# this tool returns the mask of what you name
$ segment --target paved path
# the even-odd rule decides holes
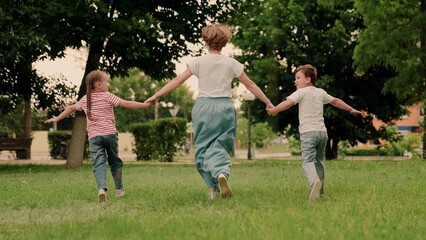
[[[66,163],[66,160],[59,160],[51,158],[48,152],[32,152],[30,160],[15,160],[15,154],[8,151],[2,151],[0,154],[0,165],[3,164],[41,164],[62,165]],[[301,157],[296,157],[290,155],[292,154],[285,152],[279,153],[275,153],[255,152],[252,158],[255,159],[266,159],[264,158],[273,159],[289,159],[287,158],[297,159]],[[131,152],[121,152],[120,156],[124,162],[136,162],[136,155]],[[237,150],[235,158],[238,159],[247,159],[247,150]],[[191,155],[187,158],[191,159]],[[189,163],[192,163],[192,160],[190,160]]]
[[[67,160],[59,160],[51,158],[48,152],[39,152],[31,153],[31,160],[15,160],[15,154],[8,151],[2,151],[0,154],[0,165],[11,164],[38,164],[61,165],[65,165]],[[271,159],[294,160],[299,160],[302,158],[299,156],[293,156],[287,152],[255,152],[253,155],[253,159]],[[360,156],[352,157],[348,156],[343,159],[346,160],[384,160],[401,161],[409,159],[408,157],[398,157],[366,156],[362,157]],[[131,152],[121,152],[120,156],[122,160],[128,163],[139,163],[136,160],[136,155]],[[237,150],[235,158],[243,160],[247,158],[247,150]],[[191,156],[187,156],[188,160],[179,160],[175,162],[192,164],[193,159]]]

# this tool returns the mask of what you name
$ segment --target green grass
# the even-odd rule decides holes
[[[426,235],[426,161],[327,161],[326,194],[315,204],[308,201],[309,187],[302,171],[300,161],[256,160],[252,161],[234,161],[230,182],[234,196],[228,200],[218,199],[212,202],[207,200],[207,190],[193,165],[149,164],[126,164],[124,169],[125,197],[117,199],[110,191],[109,202],[102,204],[97,203],[97,192],[91,168],[87,163],[80,169],[67,169],[63,166],[42,166],[30,165],[22,166],[0,165],[0,239],[346,239],[424,239]],[[108,174],[108,184],[112,187],[112,179]]]

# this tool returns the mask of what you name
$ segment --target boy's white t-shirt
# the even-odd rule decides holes
[[[334,98],[321,88],[317,88],[313,86],[310,86],[298,89],[286,98],[292,100],[295,104],[299,104],[299,132],[302,133],[312,131],[327,131],[324,121],[323,112],[323,106],[332,102]]]
[[[198,97],[231,97],[231,83],[234,78],[240,77],[243,72],[243,65],[236,60],[230,57],[219,54],[207,54],[196,58],[187,64],[193,75],[195,75],[198,79]]]

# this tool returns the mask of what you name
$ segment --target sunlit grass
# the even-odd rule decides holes
[[[265,160],[245,161],[234,161],[230,182],[234,196],[228,200],[218,199],[212,202],[208,200],[206,187],[193,166],[178,164],[127,164],[124,169],[125,197],[117,198],[109,191],[109,201],[104,204],[97,203],[97,192],[93,176],[89,165],[73,170],[60,166],[0,166],[0,239],[314,239],[423,239],[426,234],[425,199],[426,161],[327,161],[326,194],[316,203],[308,202],[309,188],[301,169],[300,161]],[[112,179],[108,176],[109,185],[113,188]]]

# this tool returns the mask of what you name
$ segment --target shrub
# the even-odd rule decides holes
[[[144,123],[133,124],[130,128],[130,132],[134,135],[135,144],[132,150],[136,155],[137,160],[142,160],[159,159],[160,161],[171,162],[173,161],[173,157],[179,148],[185,144],[186,128],[187,120],[183,118],[163,118],[157,121],[151,121]]]
[[[68,154],[68,144],[71,138],[71,132],[69,131],[52,131],[48,133],[49,150],[50,154],[50,156],[54,159],[66,159]]]
[[[72,133],[71,135],[71,131],[67,131],[63,130],[64,131],[50,131],[48,134],[49,151],[50,155],[53,159],[67,159],[68,152],[69,148],[69,143],[71,139]],[[86,159],[88,159],[90,155],[89,150],[87,137],[86,139],[86,144],[85,148],[84,157]]]

